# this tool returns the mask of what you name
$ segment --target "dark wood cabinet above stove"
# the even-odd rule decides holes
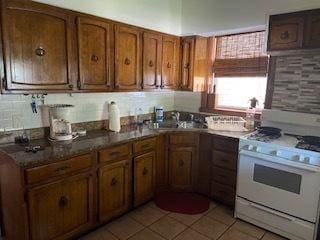
[[[295,54],[297,50],[301,50],[320,49],[320,9],[314,9],[316,10],[311,10],[270,16],[269,21],[268,48],[268,50],[271,54],[285,52],[290,49]]]

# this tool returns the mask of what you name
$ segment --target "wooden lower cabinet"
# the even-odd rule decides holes
[[[172,190],[183,191],[193,191],[194,173],[195,155],[195,151],[194,147],[175,147],[169,149],[169,185]]]
[[[130,208],[131,198],[131,165],[130,160],[124,160],[113,163],[107,165],[100,168],[98,176],[99,180],[99,220],[102,222],[106,221],[123,213]]]
[[[83,231],[90,227],[93,222],[93,179],[91,174],[87,174],[69,178],[52,183],[33,188],[28,191],[27,196],[29,213],[30,229],[30,239],[35,240],[44,240],[64,238],[68,236],[72,236],[79,232]]]
[[[156,173],[155,175],[156,161],[156,152],[152,151],[136,157],[134,159],[134,206],[136,206],[140,205],[153,198],[155,190],[155,181]]]

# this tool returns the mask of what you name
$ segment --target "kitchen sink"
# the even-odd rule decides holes
[[[178,121],[180,122],[172,121],[165,121],[163,122],[158,123],[158,126],[155,125],[157,124],[152,123],[150,126],[150,128],[155,129],[202,129],[207,127],[202,123],[200,123],[192,121]]]

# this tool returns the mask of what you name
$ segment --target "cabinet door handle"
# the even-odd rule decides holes
[[[127,57],[124,62],[126,66],[127,65],[130,65],[131,62]]]
[[[68,204],[69,200],[67,196],[61,196],[59,200],[59,205],[60,207],[64,207]]]
[[[284,31],[286,32],[281,33],[280,38],[282,40],[287,40],[288,39],[290,35],[288,31]]]
[[[169,68],[169,70],[172,66],[170,62],[167,63],[167,68]]]
[[[116,178],[112,178],[110,185],[113,186],[115,186],[116,185],[118,181],[117,182]]]
[[[154,65],[153,61],[151,59],[149,62],[149,67],[153,67]]]
[[[97,55],[93,54],[92,53],[91,60],[93,62],[98,62],[99,61],[99,57]]]
[[[141,145],[141,148],[145,149],[143,148],[149,148],[150,146],[150,144],[142,144],[144,145]]]
[[[184,166],[184,161],[183,160],[179,160],[179,165],[180,167]]]
[[[43,47],[38,47],[35,51],[36,55],[41,57],[44,56],[45,56],[46,52]]]
[[[112,152],[111,151],[110,156],[116,156],[120,155],[120,152]]]
[[[144,176],[148,174],[148,172],[147,168],[144,168],[142,174],[143,176],[144,174]]]
[[[184,65],[184,68],[187,69],[189,68],[189,63],[188,63]]]
[[[73,87],[73,84],[69,84],[68,87],[69,85],[69,89],[73,89],[74,85]]]

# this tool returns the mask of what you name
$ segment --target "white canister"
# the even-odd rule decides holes
[[[120,121],[120,112],[118,107],[116,103],[115,102],[111,102],[109,108],[109,128],[111,131],[120,132],[121,128]]]

